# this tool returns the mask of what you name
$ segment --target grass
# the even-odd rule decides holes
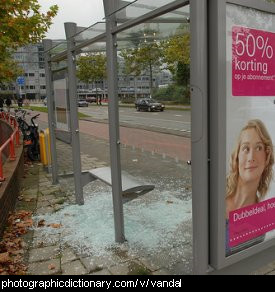
[[[48,113],[48,111],[47,107],[30,106],[24,106],[23,109],[35,111]]]
[[[79,118],[83,118],[90,117],[90,116],[80,112],[78,112],[78,116]]]
[[[31,106],[24,106],[23,109],[35,111],[40,112],[48,113],[48,109],[47,107]],[[83,118],[90,117],[90,116],[83,113],[78,112],[78,116],[79,118]]]

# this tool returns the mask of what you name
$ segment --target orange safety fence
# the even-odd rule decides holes
[[[9,160],[13,162],[16,158],[15,151],[15,143],[17,147],[18,146],[20,145],[20,134],[17,122],[15,118],[8,113],[6,112],[0,112],[0,120],[1,120],[7,123],[11,126],[12,126],[14,130],[10,137],[4,142],[4,144],[0,146],[0,182],[4,181],[5,179],[3,171],[3,167],[2,154],[4,150],[8,147],[9,151]]]

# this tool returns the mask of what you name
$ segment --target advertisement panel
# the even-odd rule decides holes
[[[70,130],[69,119],[69,111],[68,94],[67,83],[67,79],[65,78],[66,79],[61,79],[53,81],[54,97],[55,103],[56,123],[56,127],[61,130],[68,131]]]
[[[275,114],[275,15],[233,4],[226,4],[226,72],[227,76],[226,97],[226,183],[225,199],[226,211],[225,217],[226,233],[226,256],[232,255],[275,237],[275,189],[274,176]]]

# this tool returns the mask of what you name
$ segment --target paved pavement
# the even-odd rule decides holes
[[[35,228],[30,230],[24,237],[25,243],[25,260],[28,266],[27,274],[34,275],[184,275],[192,273],[192,269],[191,222],[189,221],[182,222],[179,228],[185,229],[185,233],[189,233],[184,242],[174,243],[179,245],[174,247],[172,242],[168,242],[166,247],[160,246],[160,253],[151,253],[146,250],[131,252],[131,243],[119,245],[106,249],[103,254],[81,252],[74,247],[76,246],[66,239],[66,226],[62,227],[62,222],[50,223],[40,218],[46,218],[63,210],[69,205],[74,206],[75,198],[64,185],[64,182],[56,186],[52,185],[50,176],[45,169],[40,163],[34,163],[30,169],[24,180],[24,185],[21,199],[17,204],[16,209],[32,211],[34,221],[39,218]],[[275,261],[252,273],[254,275],[275,275]],[[89,159],[90,166],[97,167],[105,164],[91,157],[84,156],[87,165]],[[177,229],[179,231],[178,236],[183,236],[183,233]],[[169,249],[174,249],[174,252],[170,253]],[[159,219],[161,222],[161,215]]]
[[[126,243],[118,245],[114,243],[112,215],[111,189],[102,183],[97,181],[85,186],[84,191],[85,202],[84,206],[76,206],[72,179],[61,178],[58,185],[52,185],[51,176],[41,163],[36,163],[31,166],[25,176],[23,183],[22,195],[16,206],[17,210],[32,211],[33,215],[34,226],[25,236],[25,260],[28,266],[27,274],[36,275],[174,275],[184,275],[192,273],[192,233],[191,210],[191,169],[185,162],[165,154],[158,154],[153,151],[148,151],[126,144],[121,147],[122,169],[133,175],[154,184],[155,190],[124,205]],[[83,170],[109,165],[109,146],[107,141],[81,133],[81,157]],[[72,171],[71,151],[70,147],[64,143],[58,142],[57,147],[59,174],[66,174]],[[275,261],[254,272],[253,274],[275,274]],[[94,213],[94,217],[89,216]]]
[[[125,230],[127,242],[120,245],[114,244],[112,213],[112,209],[92,210],[93,206],[89,205],[89,200],[107,198],[111,198],[111,189],[101,182],[93,182],[84,188],[85,205],[81,207],[75,204],[72,180],[68,179],[60,179],[60,183],[54,186],[51,182],[51,177],[41,163],[33,164],[25,176],[21,199],[16,206],[17,210],[33,211],[34,228],[25,236],[25,258],[28,265],[28,274],[35,275],[86,275],[161,275],[165,274],[176,275],[188,274],[192,273],[191,201],[191,191],[190,168],[184,163],[171,158],[124,145],[122,149],[122,167],[132,174],[144,178],[150,176],[150,182],[156,184],[156,189],[140,198],[124,205],[125,215]],[[83,134],[81,138],[84,145],[81,155],[82,163],[82,169],[89,169],[108,165],[108,143]],[[78,240],[72,235],[85,236],[78,231],[82,228],[77,226],[83,222],[76,222],[73,217],[69,225],[65,219],[70,216],[75,217],[85,214],[87,207],[91,208],[90,212],[98,212],[98,216],[103,216],[99,225],[96,229],[93,225],[97,225],[96,219],[89,224],[86,234],[86,242],[80,250]],[[70,147],[58,141],[59,174],[69,173],[72,167]],[[110,244],[102,249],[94,249],[92,245],[97,244],[96,238],[102,241],[102,246],[106,237],[100,238],[101,233],[106,233]],[[112,205],[107,199],[98,208],[105,208],[106,204]],[[184,207],[182,216],[176,213]],[[78,214],[71,214],[72,210],[80,210]],[[88,233],[90,228],[94,233],[91,237]],[[89,222],[89,214],[83,221]],[[110,222],[103,222],[108,217]],[[146,223],[150,228],[145,230]],[[105,223],[112,227],[104,227]],[[141,246],[143,239],[146,244]],[[97,204],[95,200],[91,204]]]

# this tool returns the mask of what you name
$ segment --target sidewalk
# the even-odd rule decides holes
[[[67,231],[60,228],[59,222],[49,224],[41,219],[37,224],[41,226],[29,231],[25,237],[26,248],[25,249],[25,258],[28,264],[27,274],[34,275],[138,275],[158,275],[181,274],[191,274],[190,263],[184,267],[183,263],[178,264],[178,268],[173,274],[169,268],[169,255],[162,254],[163,259],[157,259],[148,255],[143,257],[131,254],[126,243],[111,250],[103,255],[88,255],[84,253],[80,253],[65,244],[62,238]],[[16,209],[30,211],[35,215],[41,218],[45,215],[46,217],[57,212],[63,208],[65,202],[70,202],[68,203],[74,205],[74,196],[70,195],[63,191],[61,186],[52,186],[51,179],[40,163],[37,163],[32,165],[24,181],[24,190],[22,194],[23,198],[18,203]],[[275,274],[275,263],[273,262],[253,273],[253,275]],[[96,162],[91,160],[90,163],[94,166],[102,166],[102,162]],[[186,251],[190,256],[191,251],[189,247]],[[50,230],[45,234],[45,228]]]
[[[25,257],[28,263],[28,267],[27,274],[36,275],[52,275],[56,274],[71,275],[83,275],[87,274],[96,275],[152,274],[160,274],[165,272],[155,267],[148,266],[136,258],[128,258],[126,250],[119,254],[113,252],[111,256],[106,257],[88,256],[84,254],[79,254],[68,246],[61,243],[62,232],[58,222],[47,227],[47,223],[42,220],[37,223],[42,227],[38,227],[33,231],[29,231],[25,238],[27,246],[27,251]],[[60,186],[53,186],[48,175],[40,164],[34,164],[28,175],[24,180],[24,186],[23,199],[17,205],[17,210],[23,209],[27,211],[31,211],[37,216],[42,216],[47,214],[51,214],[60,210],[65,202],[70,202],[72,205],[74,201],[74,196],[69,196],[62,190]],[[45,227],[50,230],[45,238]]]
[[[24,237],[24,258],[28,268],[26,274],[35,275],[180,275],[192,274],[192,264],[191,169],[184,163],[153,153],[146,152],[132,147],[123,146],[121,158],[123,168],[137,176],[150,178],[150,182],[156,186],[155,190],[124,205],[125,231],[127,241],[123,244],[115,244],[114,239],[111,188],[96,180],[84,187],[85,204],[81,207],[75,204],[74,190],[72,179],[60,179],[60,183],[54,187],[51,182],[51,177],[40,163],[36,163],[30,166],[23,180],[22,193],[16,206],[16,211],[23,210],[32,212],[33,226]],[[82,134],[81,139],[82,145],[87,145],[82,150],[81,157],[83,170],[109,165],[108,160],[108,143]],[[59,169],[60,174],[66,174],[72,171],[71,150],[68,145],[57,142]],[[273,262],[252,273],[256,275],[267,274],[275,274],[275,263]]]
[[[85,188],[85,202],[84,206],[75,205],[75,200],[73,192],[72,181],[60,179],[60,184],[54,186],[51,182],[51,177],[39,162],[31,166],[23,181],[23,189],[21,199],[16,206],[16,210],[32,211],[34,226],[25,236],[25,260],[28,265],[27,274],[36,275],[136,275],[161,275],[190,274],[192,265],[190,227],[190,211],[187,220],[182,223],[186,225],[184,229],[186,235],[183,239],[183,232],[178,230],[178,223],[170,215],[170,211],[165,215],[165,208],[177,208],[176,199],[169,198],[162,202],[155,202],[159,199],[157,191],[139,200],[134,200],[129,204],[124,205],[127,223],[125,223],[126,235],[129,234],[130,240],[120,245],[114,244],[112,208],[110,189],[100,182],[93,182]],[[106,162],[98,159],[86,153],[82,153],[82,169],[87,169],[106,166]],[[150,216],[155,216],[155,220],[161,222],[157,217],[162,215],[168,218],[158,227],[149,222],[142,222],[143,226],[139,226],[139,218],[148,214],[143,213],[145,206],[149,206]],[[59,151],[65,159],[59,173],[66,173],[70,171],[71,161],[67,158],[71,157],[69,147],[64,145],[58,145]],[[155,236],[157,227],[161,233],[167,223],[173,235],[166,234],[167,243],[164,239],[160,244]],[[88,225],[72,231],[67,227],[90,221],[88,213],[96,213]],[[137,244],[132,240],[131,223],[136,227],[133,239],[137,240]],[[145,246],[138,246],[140,235],[145,242]],[[150,204],[152,204],[158,213],[159,207],[162,214],[155,213]],[[138,159],[149,154],[139,152]],[[162,162],[155,158],[157,164],[167,163],[167,159]],[[98,225],[97,217],[101,216],[98,223],[102,225],[96,228],[92,225]],[[106,242],[110,244],[102,248],[100,246]],[[89,202],[90,198],[95,198],[91,205]],[[133,153],[133,148],[124,151]],[[78,242],[75,237],[83,237]],[[146,249],[146,242],[148,246],[153,249]],[[100,141],[89,141],[94,144]],[[181,199],[180,204],[186,204]],[[98,204],[93,211],[94,204]],[[146,224],[150,225],[146,231]],[[180,236],[181,240],[174,238]],[[95,230],[100,230],[96,235]],[[69,218],[69,223],[65,221]],[[73,233],[78,233],[74,237]],[[109,146],[105,145],[100,148]]]

